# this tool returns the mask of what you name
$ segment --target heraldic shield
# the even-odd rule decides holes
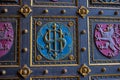
[[[8,22],[0,22],[0,58],[7,54],[11,48],[13,44],[14,34],[13,27],[12,29],[12,24]]]
[[[118,55],[120,51],[120,44],[119,46],[120,42],[120,25],[118,24],[97,24],[95,30],[94,34],[95,38],[95,43],[100,52],[105,56],[109,58],[113,57]]]
[[[44,25],[43,26],[39,31],[37,35],[37,45],[38,51],[39,51],[41,55],[50,60],[57,60],[64,59],[69,53],[70,55],[70,53],[72,49],[72,37],[70,33],[69,28],[64,25],[60,23],[57,23],[51,22],[49,23],[48,23]]]

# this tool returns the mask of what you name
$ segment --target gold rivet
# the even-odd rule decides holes
[[[4,70],[2,70],[2,74],[5,75],[6,73],[6,71]]]
[[[66,13],[66,10],[61,10],[61,13],[64,14]]]
[[[74,56],[72,55],[70,55],[69,58],[70,60],[74,60]]]
[[[27,52],[29,50],[27,48],[23,48],[22,50],[23,52]]]
[[[101,71],[101,72],[105,72],[106,70],[106,68],[102,68]]]
[[[63,69],[62,71],[64,74],[67,73],[67,69]]]
[[[25,29],[21,32],[24,34],[28,33],[28,31],[29,30]]]
[[[48,13],[49,12],[47,8],[46,10],[45,8],[44,13]]]
[[[42,24],[42,22],[41,21],[37,21],[36,24],[37,26],[41,26]]]
[[[48,69],[44,70],[44,74],[48,74],[50,72],[47,70]]]
[[[35,58],[39,61],[43,58],[41,57],[43,56],[39,55]]]
[[[68,21],[68,26],[70,27],[74,26],[74,24],[71,20],[69,23]]]
[[[101,10],[100,12],[99,10],[99,15],[101,15],[105,12]]]
[[[3,13],[7,13],[8,12],[8,8],[7,10],[6,8],[2,10]]]
[[[81,33],[82,34],[86,34],[86,30],[82,30]]]
[[[82,50],[80,51],[86,51],[86,48],[84,47],[80,49]]]
[[[118,15],[119,13],[120,12],[116,11],[115,10],[114,15]]]

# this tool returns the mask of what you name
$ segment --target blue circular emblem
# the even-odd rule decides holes
[[[60,23],[57,23],[52,22],[48,23],[42,26],[37,35],[37,46],[38,50],[41,54],[41,55],[50,60],[58,60],[63,59],[70,54],[70,53],[72,49],[72,43],[73,45],[72,41],[72,37],[70,33],[69,28],[64,25]]]

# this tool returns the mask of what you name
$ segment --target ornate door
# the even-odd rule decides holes
[[[120,54],[120,17],[119,13],[120,1],[118,0],[61,0],[0,0],[0,58],[0,80],[120,80],[120,74],[119,76],[120,69],[119,67],[120,63],[120,58],[119,60]]]

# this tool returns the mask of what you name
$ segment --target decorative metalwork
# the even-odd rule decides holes
[[[70,27],[74,26],[74,22],[70,21],[69,23],[68,21],[68,26]]]
[[[14,34],[13,27],[12,29],[12,24],[8,22],[0,22],[0,58],[7,54],[10,50],[13,44]]]
[[[31,71],[30,68],[26,65],[25,64],[23,68],[19,70],[19,74],[24,78],[26,78],[32,73],[32,69]]]
[[[79,74],[80,72],[83,76],[87,76],[91,71],[91,69],[85,64],[83,65],[82,66],[79,70]]]
[[[30,38],[30,66],[34,67],[47,66],[77,66],[79,63],[79,50],[78,50],[79,48],[78,43],[79,43],[77,34],[79,34],[78,27],[75,26],[76,24],[77,26],[78,18],[77,16],[34,16],[32,17],[31,18],[30,34],[31,35]],[[76,39],[75,40],[74,43],[71,43],[73,45],[68,54],[69,55],[66,55],[62,60],[62,58],[58,60],[53,60],[47,59],[47,58],[43,56],[43,53],[41,53],[37,46],[38,45],[36,41],[38,37],[38,33],[41,37],[42,43],[41,45],[44,47],[40,49],[43,50],[41,49],[45,50],[46,48],[47,55],[44,54],[46,56],[48,56],[49,55],[48,50],[49,49],[45,47],[48,45],[45,41],[44,37],[45,35],[48,31],[49,30],[53,30],[53,25],[50,25],[49,22],[56,23],[57,25],[57,31],[59,31],[59,28],[61,29],[65,36],[63,36],[63,38],[68,35],[65,35],[67,33],[67,34],[70,33],[72,38]],[[74,26],[73,26],[71,27],[67,26],[69,22],[74,22]],[[38,22],[36,21],[40,21],[42,22],[42,26],[38,26],[36,23]],[[70,60],[69,56],[72,55],[74,56],[74,60]],[[37,57],[38,55],[42,56],[42,58],[40,61],[38,56],[38,60]],[[65,26],[70,32],[66,32],[64,28]],[[58,53],[57,51],[59,57],[59,55],[62,55],[65,53]],[[40,29],[44,29],[42,28],[46,28],[47,29],[43,31]],[[51,34],[50,39],[54,40]],[[60,46],[57,46],[58,49],[56,50],[60,50]],[[57,39],[61,38],[59,37],[61,36],[57,36]],[[49,44],[54,45],[52,42]],[[60,22],[53,22],[55,21],[56,21],[56,20]],[[67,42],[68,41],[70,40],[66,40],[66,44]],[[61,42],[61,43],[65,44],[62,41]],[[61,24],[58,26],[58,24],[57,23]],[[41,33],[39,32],[41,30],[42,31]],[[60,28],[59,26],[61,25],[62,25]],[[63,25],[64,24],[64,27],[62,27]],[[50,48],[54,49],[53,47]],[[58,32],[57,35],[59,34]],[[60,42],[56,42],[59,43],[60,43]],[[51,33],[53,33],[52,31]],[[73,40],[71,41],[73,42]],[[74,45],[74,49],[73,47]],[[42,33],[43,32],[45,33]],[[53,55],[53,52],[52,53]]]
[[[26,18],[32,11],[32,10],[28,5],[24,5],[20,10],[21,14],[23,14]]]
[[[69,55],[69,59],[72,60],[76,59],[75,58],[74,55]]]
[[[37,42],[37,47],[41,54],[46,58],[50,60],[59,60],[64,58],[69,54],[70,54],[72,46],[72,39],[69,29],[67,27],[60,23],[56,23],[53,22],[49,23],[43,26],[39,32],[38,31]]]
[[[120,25],[118,24],[97,24],[95,30],[95,36],[94,34],[95,38],[95,42],[97,47],[102,54],[107,57],[110,58],[118,55],[120,50]]]
[[[37,26],[41,26],[42,24],[42,22],[38,20],[36,23]]]
[[[40,56],[39,54],[36,58],[37,61],[40,61],[42,58],[41,54]]]
[[[86,7],[82,6],[81,6],[79,10],[77,12],[82,18],[86,18],[85,17],[89,12],[89,11]]]

